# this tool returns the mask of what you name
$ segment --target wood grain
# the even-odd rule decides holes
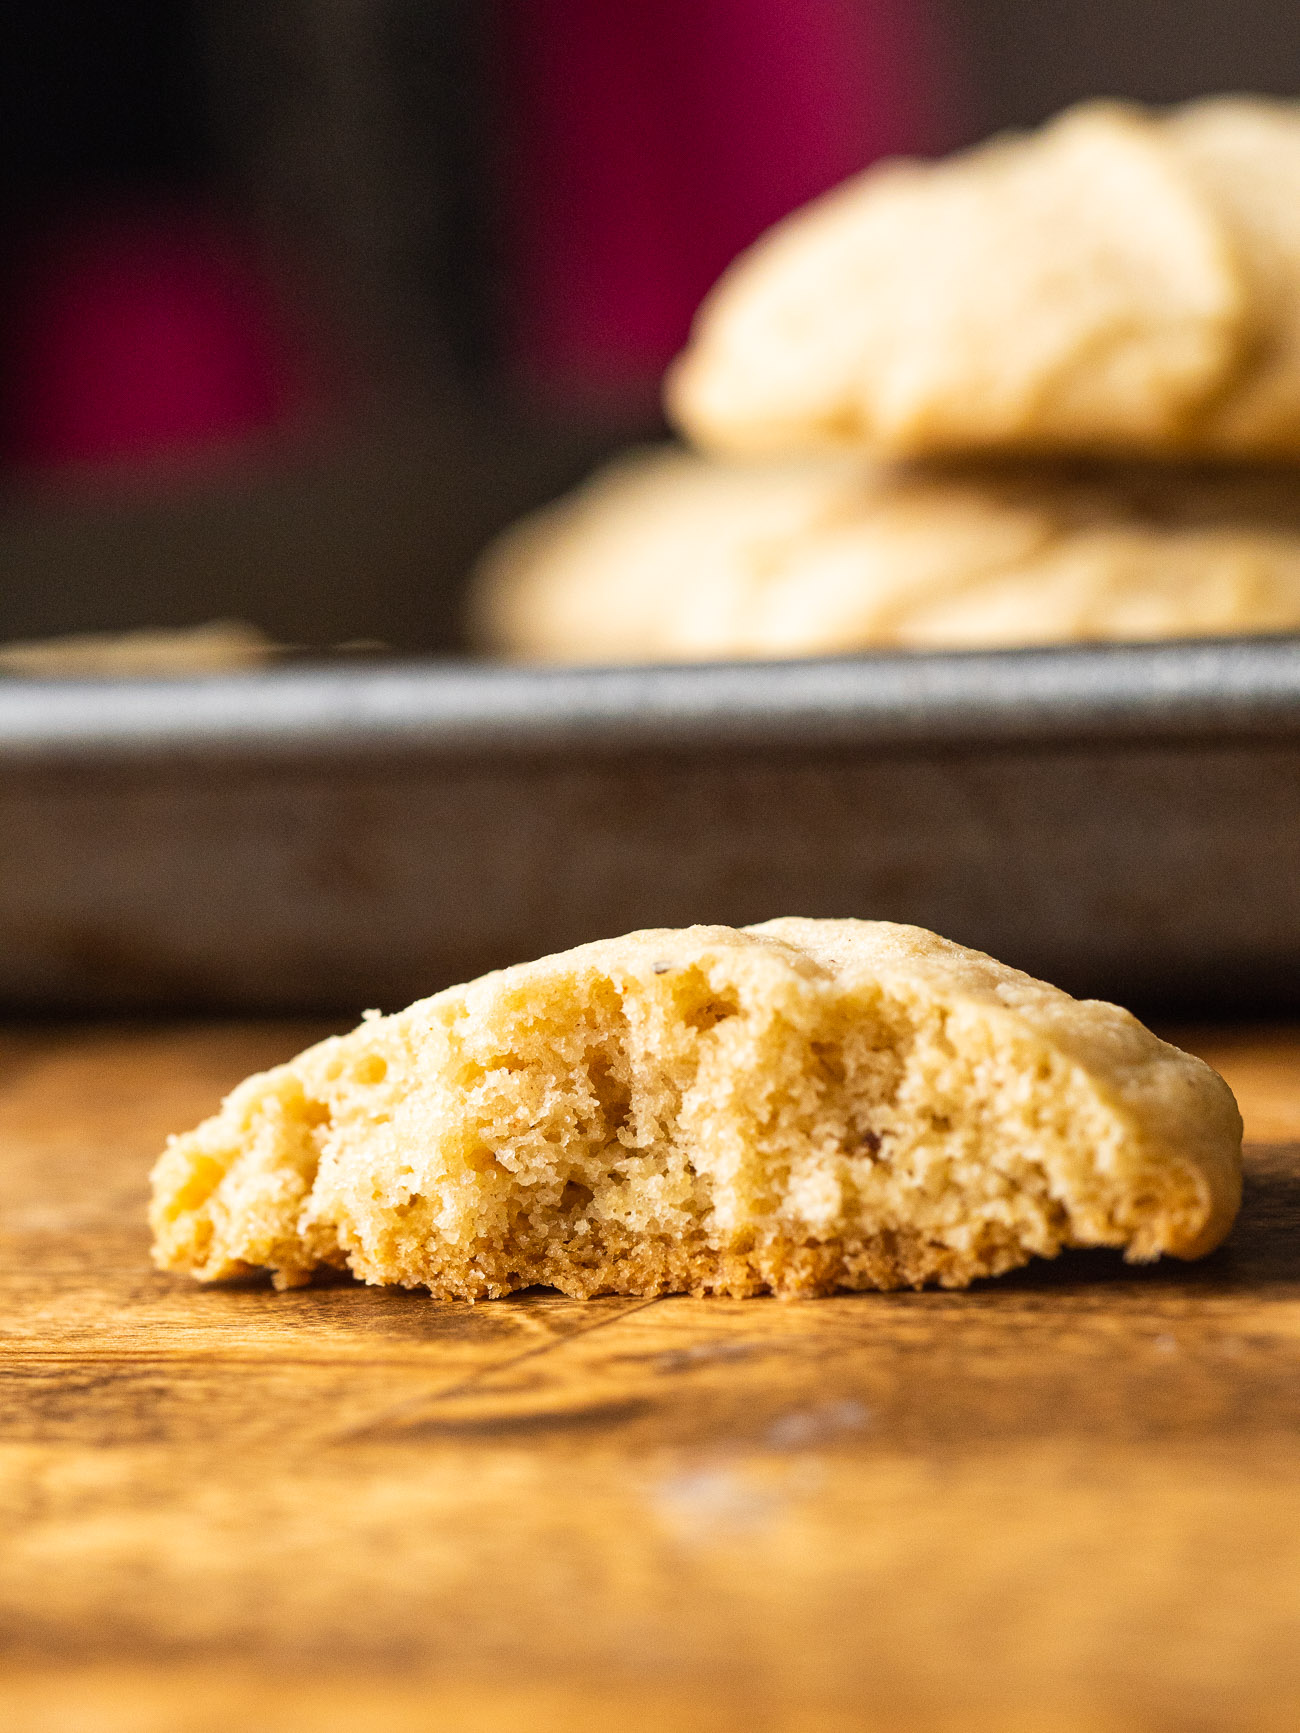
[[[246,1071],[292,1053],[319,1030],[251,1025],[14,1030],[0,1037],[0,1632],[7,1724],[36,1733],[211,1733],[244,1723],[291,1731],[676,1729],[706,1733],[1187,1733],[1300,1726],[1300,1144],[1300,1031],[1198,1031],[1184,1037],[1238,1087],[1253,1144],[1246,1210],[1228,1245],[1203,1264],[1132,1271],[1109,1254],[1078,1254],[964,1294],[853,1296],[818,1302],[571,1301],[543,1292],[474,1307],[341,1283],[278,1295],[258,1283],[214,1291],[150,1271],[142,1216],[145,1172],[165,1132],[194,1122]]]

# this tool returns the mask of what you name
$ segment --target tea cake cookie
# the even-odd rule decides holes
[[[95,679],[186,678],[261,668],[280,653],[280,647],[256,626],[240,620],[217,620],[193,627],[140,629],[118,633],[78,633],[47,639],[0,642],[0,675],[40,679]]]
[[[826,654],[878,647],[965,648],[1300,629],[1300,476],[1293,472],[1126,465],[980,465],[889,468],[843,457],[729,465],[671,449],[625,456],[571,496],[507,532],[483,558],[471,589],[471,634],[486,651],[519,659],[602,662]]]
[[[796,653],[888,639],[895,611],[950,584],[954,572],[1003,571],[1032,556],[1044,537],[1033,513],[983,511],[963,497],[924,496],[919,503],[856,460],[820,459],[750,465],[714,463],[675,449],[628,454],[572,495],[508,530],[482,557],[470,588],[470,633],[480,648],[511,658],[591,662]]]
[[[1228,393],[1211,407],[1193,437],[1197,448],[1249,455],[1300,455],[1300,105],[1260,98],[1233,97],[1204,100],[1171,113],[1165,124],[1180,155],[1226,225],[1235,246],[1247,291],[1249,345],[1243,369]]]
[[[803,1295],[934,1282],[955,1288],[1072,1246],[1120,1246],[1131,1261],[1202,1256],[1222,1240],[1238,1208],[1241,1123],[1231,1092],[1216,1074],[1110,1004],[1082,1001],[919,928],[849,920],[781,919],[743,930],[712,926],[635,933],[501,971],[364,1024],[238,1086],[214,1118],[171,1142],[154,1170],[152,1216],[157,1264],[213,1282],[268,1268],[283,1287],[324,1266],[347,1267],[366,1282],[424,1286],[439,1297],[485,1298],[540,1282],[574,1296],[671,1292]]]
[[[723,454],[777,453],[837,444],[895,457],[999,448],[1144,448],[1179,444],[1209,403],[1226,391],[1245,358],[1248,289],[1230,232],[1159,120],[1116,104],[1090,104],[1068,112],[1034,135],[1003,137],[941,163],[897,162],[876,166],[780,223],[735,263],[707,299],[666,387],[670,414],[693,441]]]

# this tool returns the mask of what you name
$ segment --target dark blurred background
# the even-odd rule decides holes
[[[776,217],[881,154],[942,151],[1101,93],[1165,103],[1220,89],[1300,93],[1300,7],[1286,0],[638,0],[53,0],[5,0],[0,42],[0,639],[243,616],[285,642],[317,647],[376,637],[404,652],[456,649],[459,581],[485,538],[513,515],[566,487],[610,447],[659,430],[656,384],[701,295],[727,260]]]

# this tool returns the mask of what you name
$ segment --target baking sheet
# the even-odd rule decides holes
[[[1300,1003],[1300,639],[1270,639],[949,655],[881,655],[808,662],[598,670],[531,670],[438,663],[312,667],[186,682],[5,682],[0,691],[0,1003],[11,1011],[387,1009],[485,969],[640,925],[757,921],[777,914],[854,915],[918,922],[1079,991],[1162,1012],[1280,1011]]]

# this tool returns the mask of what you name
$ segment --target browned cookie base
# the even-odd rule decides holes
[[[771,1294],[784,1300],[821,1297],[839,1290],[892,1290],[930,1285],[962,1289],[978,1278],[998,1275],[1028,1263],[1031,1254],[1012,1240],[986,1236],[977,1253],[963,1253],[906,1230],[882,1233],[863,1239],[823,1243],[787,1238],[770,1239],[749,1249],[717,1250],[706,1245],[634,1238],[616,1230],[608,1234],[592,1234],[521,1257],[519,1248],[455,1261],[431,1255],[427,1271],[402,1275],[403,1286],[426,1286],[435,1298],[472,1300],[498,1298],[531,1286],[549,1286],[575,1299],[611,1295],[651,1297],[672,1294],[742,1298]]]

